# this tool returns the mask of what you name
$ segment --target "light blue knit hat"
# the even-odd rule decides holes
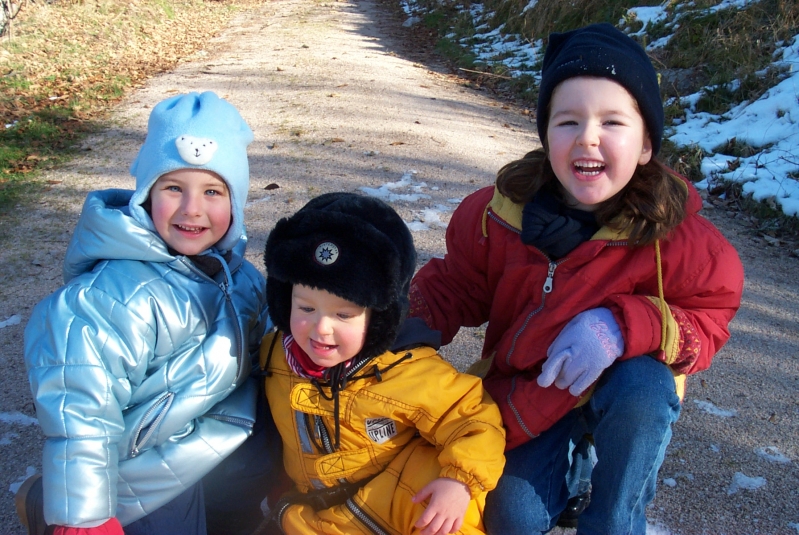
[[[131,174],[136,178],[136,189],[129,203],[130,214],[140,223],[151,230],[155,230],[152,220],[141,204],[147,200],[150,190],[157,179],[168,172],[186,168],[208,170],[220,175],[230,190],[232,219],[230,229],[216,245],[217,249],[224,251],[232,249],[238,242],[244,232],[243,213],[249,186],[249,170],[246,148],[253,139],[252,132],[235,107],[212,92],[193,92],[168,98],[156,105],[150,115],[146,139],[130,169]]]

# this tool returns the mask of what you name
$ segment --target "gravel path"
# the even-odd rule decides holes
[[[534,123],[525,110],[474,89],[422,51],[388,9],[370,0],[321,3],[296,0],[275,0],[237,18],[221,36],[171,72],[153,79],[129,97],[115,110],[108,129],[85,142],[83,155],[48,176],[50,189],[36,206],[20,207],[18,221],[1,231],[0,269],[6,282],[0,288],[0,344],[4,373],[0,374],[0,489],[0,534],[23,534],[14,512],[13,492],[28,473],[40,470],[41,439],[22,363],[22,330],[34,304],[61,285],[61,261],[85,194],[92,189],[133,186],[127,169],[144,137],[147,117],[153,105],[174,92],[214,90],[239,108],[257,137],[250,149],[252,180],[246,215],[251,242],[248,258],[259,267],[267,233],[274,223],[320,193],[337,190],[358,191],[366,186],[385,196],[412,227],[421,262],[443,253],[445,225],[456,202],[479,187],[491,183],[498,168],[536,146]],[[799,534],[799,259],[759,238],[745,219],[736,219],[710,201],[706,214],[738,248],[748,273],[743,305],[732,326],[733,336],[710,370],[690,379],[687,398],[661,473],[657,498],[648,512],[653,534]],[[481,330],[464,331],[443,353],[461,370],[480,354]]]

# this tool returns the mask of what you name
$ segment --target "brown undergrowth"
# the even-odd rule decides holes
[[[222,31],[232,16],[244,9],[252,8],[263,2],[256,0],[136,0],[123,2],[112,0],[61,0],[51,2],[27,1],[14,21],[13,32],[0,41],[0,215],[26,194],[36,191],[37,169],[60,161],[67,157],[82,134],[93,129],[108,109],[130,91],[155,74],[171,69],[182,59],[208,45],[209,40]]]

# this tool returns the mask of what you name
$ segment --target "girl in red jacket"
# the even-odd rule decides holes
[[[536,120],[543,147],[501,168],[495,185],[468,196],[454,213],[447,232],[447,255],[430,261],[416,276],[411,291],[412,313],[440,331],[446,344],[461,327],[487,324],[482,362],[486,364],[485,387],[500,407],[507,433],[506,467],[498,486],[488,497],[485,522],[490,534],[545,533],[554,527],[569,498],[566,481],[571,449],[585,435],[592,436],[598,461],[591,476],[592,500],[579,519],[578,534],[646,533],[645,507],[654,499],[658,471],[679,412],[685,374],[704,370],[729,337],[728,325],[740,305],[744,272],[736,251],[712,224],[697,214],[703,203],[692,185],[656,160],[663,133],[664,116],[656,72],[642,47],[609,24],[598,24],[551,36],[543,64]]]

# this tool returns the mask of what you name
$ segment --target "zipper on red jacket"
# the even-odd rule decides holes
[[[556,268],[569,258],[567,257],[555,262],[549,261],[547,276],[542,289],[542,297],[540,306],[536,309],[530,312],[519,330],[515,334],[509,351],[506,356],[506,364],[510,365],[509,361],[511,356],[515,350],[516,342],[521,333],[525,330],[531,318],[539,313],[544,307],[546,299],[546,295],[552,292],[554,275]]]
[[[549,260],[547,275],[542,290],[542,297],[540,306],[536,309],[530,312],[519,330],[515,333],[511,347],[505,358],[507,366],[510,366],[510,359],[515,350],[516,343],[519,336],[526,328],[531,318],[539,313],[544,307],[546,299],[546,295],[552,292],[554,275],[556,268],[562,263],[568,259],[568,256],[556,262]],[[517,423],[530,438],[536,438],[537,435],[531,432],[526,426],[519,411],[512,402],[512,397],[515,390],[516,377],[513,376],[511,390],[507,396],[506,401],[516,417]]]
[[[488,211],[488,216],[501,226],[512,232],[517,234],[521,234],[521,231],[517,228],[504,221],[491,210]]]

